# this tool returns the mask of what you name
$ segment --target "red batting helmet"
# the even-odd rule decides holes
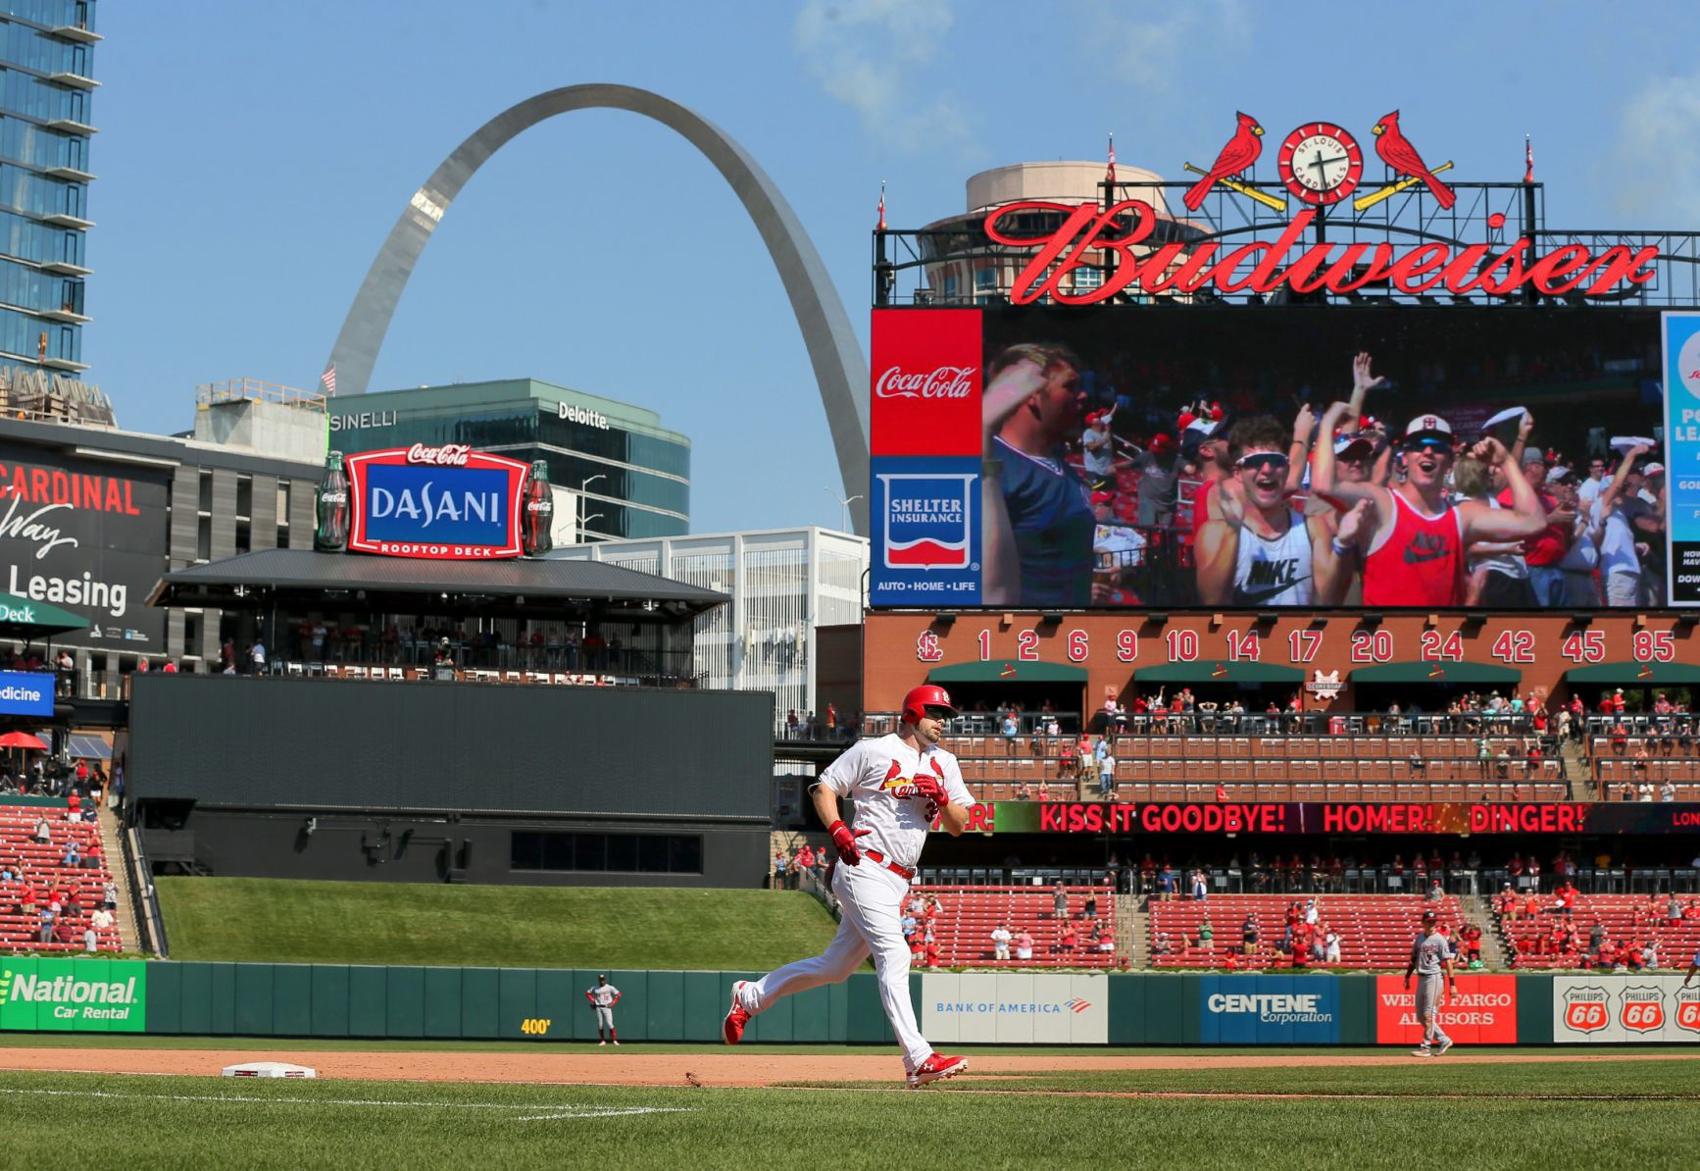
[[[952,715],[956,715],[956,707],[943,687],[931,684],[924,684],[911,689],[903,698],[901,715],[903,722],[914,725],[923,717],[926,707],[942,707],[950,710]]]

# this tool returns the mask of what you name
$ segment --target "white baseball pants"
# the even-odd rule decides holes
[[[739,1002],[754,1016],[779,999],[810,988],[844,981],[871,953],[884,1009],[911,1072],[934,1052],[919,1031],[910,999],[908,981],[912,954],[901,932],[901,907],[910,890],[906,879],[865,857],[857,866],[836,865],[832,888],[839,899],[842,917],[837,934],[823,954],[789,964],[743,986]]]

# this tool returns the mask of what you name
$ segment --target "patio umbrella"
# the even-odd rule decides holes
[[[38,750],[46,750],[48,745],[31,733],[13,731],[0,736],[0,747],[19,748]]]

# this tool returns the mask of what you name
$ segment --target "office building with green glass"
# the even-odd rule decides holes
[[[93,224],[87,217],[87,189],[94,176],[89,169],[93,75],[95,0],[0,0],[0,233],[0,364],[75,374],[87,368],[81,357],[81,326],[89,320],[84,305],[85,234]]]
[[[434,386],[333,397],[328,404],[331,449],[349,453],[403,446],[461,444],[523,460],[546,462],[555,491],[557,545],[589,540],[677,536],[689,532],[690,442],[686,436],[662,427],[657,412],[531,378]]]

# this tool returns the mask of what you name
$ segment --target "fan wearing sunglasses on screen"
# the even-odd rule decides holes
[[[1339,478],[1332,444],[1316,444],[1312,473],[1313,489],[1343,511],[1366,499],[1374,507],[1378,523],[1363,561],[1363,603],[1368,606],[1459,606],[1465,602],[1465,549],[1479,542],[1520,540],[1542,531],[1547,516],[1535,491],[1501,442],[1486,437],[1470,448],[1469,455],[1502,473],[1511,505],[1494,510],[1481,500],[1448,504],[1448,478],[1455,464],[1453,429],[1443,417],[1422,413],[1409,422],[1398,445],[1404,478],[1393,488],[1366,482],[1348,483]],[[1351,409],[1347,403],[1334,403],[1323,416],[1319,433],[1329,436]]]
[[[1210,517],[1201,528],[1196,550],[1198,591],[1202,604],[1248,606],[1307,606],[1336,593],[1339,562],[1332,549],[1333,524],[1324,516],[1306,518],[1291,502],[1288,485],[1290,429],[1271,416],[1255,416],[1235,423],[1228,435],[1229,474],[1217,487]]]

